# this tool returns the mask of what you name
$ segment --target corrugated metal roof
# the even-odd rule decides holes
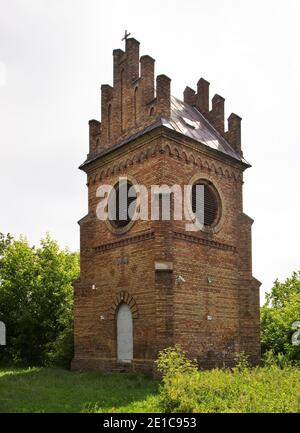
[[[221,152],[246,164],[250,165],[245,159],[236,152],[234,150],[225,139],[210,123],[196,108],[172,96],[171,99],[171,116],[169,119],[163,118],[159,119],[154,123],[132,135],[121,142],[109,148],[92,158],[85,161],[79,168],[81,168],[93,161],[107,154],[129,142],[160,126],[164,126],[168,128],[193,139],[211,148]]]
[[[225,139],[196,108],[172,96],[171,99],[171,119],[163,119],[163,125],[195,140],[209,147],[217,150],[243,162],[248,164],[246,160],[241,157],[229,144]]]

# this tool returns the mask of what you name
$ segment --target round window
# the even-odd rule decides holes
[[[196,217],[199,222],[203,224],[207,227],[211,227],[217,224],[220,214],[220,201],[219,196],[215,188],[209,183],[205,181],[199,181],[192,185],[191,200],[192,210]]]
[[[116,228],[122,228],[127,226],[132,220],[135,211],[136,201],[136,192],[133,186],[130,182],[126,180],[117,182],[110,194],[109,199],[109,204],[108,208],[109,218],[110,223]]]

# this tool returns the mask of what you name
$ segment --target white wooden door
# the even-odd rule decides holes
[[[118,361],[125,362],[131,362],[133,358],[133,327],[132,314],[130,309],[127,304],[122,304],[119,308],[117,315],[117,353]]]

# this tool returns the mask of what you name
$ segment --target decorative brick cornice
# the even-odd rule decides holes
[[[138,148],[136,151],[126,154],[121,160],[117,162],[113,160],[108,163],[103,165],[88,175],[88,184],[93,184],[98,182],[102,182],[109,177],[126,173],[127,169],[131,166],[144,163],[146,161],[158,155],[165,154],[180,161],[184,164],[190,164],[213,176],[220,178],[226,178],[236,182],[242,182],[242,175],[238,169],[231,169],[229,164],[227,163],[228,168],[223,169],[221,164],[219,165],[217,159],[213,162],[199,149],[199,150],[186,143],[173,140],[171,141],[159,143],[156,141],[144,145],[142,149]]]
[[[224,250],[229,251],[236,252],[236,247],[233,246],[228,244],[222,243],[212,240],[203,238],[199,236],[195,235],[188,234],[187,232],[179,231],[173,231],[173,237],[177,239],[184,240],[189,242],[196,243],[210,247]]]
[[[132,315],[134,319],[138,318],[138,310],[137,305],[135,300],[128,292],[123,290],[118,293],[115,297],[110,308],[109,313],[109,319],[114,320],[116,316],[119,306],[123,303],[127,304],[131,311]]]
[[[94,247],[95,252],[103,252],[135,243],[152,239],[154,239],[154,232],[153,230],[145,232],[141,233],[140,233],[136,235],[117,240],[109,243],[104,244]]]

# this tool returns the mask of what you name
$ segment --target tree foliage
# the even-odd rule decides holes
[[[277,356],[281,354],[280,356],[285,355],[288,360],[300,360],[300,345],[292,345],[292,336],[295,331],[291,328],[293,323],[300,320],[300,272],[294,272],[292,276],[288,278],[282,283],[276,280],[270,293],[266,295],[266,303],[261,309],[261,327],[262,349],[263,353],[271,352]]]
[[[31,247],[25,238],[13,239],[9,236],[0,235],[0,320],[6,324],[7,334],[7,341],[6,354],[15,362],[25,363],[31,365],[39,365],[46,364],[51,361],[56,361],[56,357],[69,358],[71,353],[57,353],[63,338],[70,342],[72,323],[72,312],[73,298],[72,281],[78,277],[79,269],[78,253],[73,253],[67,250],[61,250],[56,242],[47,234],[38,247]]]
[[[1,259],[4,253],[7,248],[11,243],[13,239],[11,235],[9,234],[5,235],[1,233],[0,234],[0,259]]]

